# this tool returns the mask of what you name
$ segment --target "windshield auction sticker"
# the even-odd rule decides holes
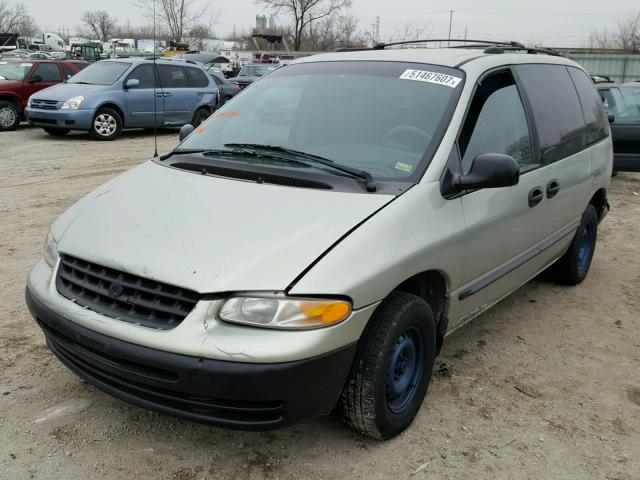
[[[462,78],[444,74],[434,72],[418,70],[406,69],[399,78],[405,80],[410,80],[419,81],[441,85],[454,88],[462,81]]]

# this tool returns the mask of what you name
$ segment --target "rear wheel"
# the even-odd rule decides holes
[[[114,110],[110,108],[100,108],[94,118],[91,127],[90,133],[93,139],[108,141],[113,140],[119,137],[121,133],[123,125],[120,115]]]
[[[55,128],[43,128],[45,132],[53,136],[64,136],[68,134],[70,130],[65,129]]]
[[[347,422],[367,436],[378,439],[385,439],[397,435],[409,426],[419,410],[430,382],[436,350],[436,330],[432,312],[428,304],[418,296],[402,292],[394,292],[378,307],[360,341],[350,374],[341,396],[341,411]]]
[[[595,207],[590,204],[583,214],[581,223],[576,232],[568,250],[552,267],[551,272],[554,280],[559,283],[566,285],[576,285],[582,282],[586,277],[588,273],[595,249],[597,237],[598,217]]]
[[[195,113],[192,120],[191,124],[195,127],[197,127],[203,123],[211,114],[208,110],[204,108],[199,108]]]
[[[20,121],[20,112],[19,108],[15,103],[8,101],[0,101],[0,131],[11,131],[17,129],[19,125]]]

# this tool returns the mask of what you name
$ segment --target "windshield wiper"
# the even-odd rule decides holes
[[[187,155],[200,154],[204,155],[235,156],[254,157],[267,158],[280,161],[287,164],[294,164],[300,166],[309,168],[308,164],[284,157],[263,152],[258,152],[252,149],[240,148],[234,148],[229,150],[225,149],[183,149],[171,151],[164,155],[160,156],[160,160],[165,160],[175,155]]]
[[[372,176],[369,172],[337,163],[327,158],[301,151],[275,145],[245,143],[229,143],[224,145],[224,147],[234,148],[264,150],[272,152],[278,152],[290,155],[300,159],[306,160],[322,164],[357,178],[364,180],[368,192],[372,192],[376,191],[376,185]]]

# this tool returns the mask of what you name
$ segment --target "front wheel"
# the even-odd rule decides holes
[[[430,382],[436,351],[436,329],[432,312],[428,304],[418,296],[402,292],[393,292],[376,310],[363,334],[346,384],[341,395],[340,408],[347,422],[364,434],[376,439],[387,439],[399,434],[410,425],[420,408]]]
[[[108,108],[99,109],[94,118],[91,126],[90,135],[96,140],[110,141],[119,137],[121,133],[123,126],[122,120],[119,114],[115,110]]]
[[[571,286],[581,283],[587,276],[596,246],[598,222],[598,216],[594,207],[590,204],[584,211],[581,222],[567,251],[551,268],[551,272],[554,280],[558,283]]]
[[[7,101],[0,101],[0,131],[11,131],[17,129],[19,125],[20,121],[20,112],[17,106],[13,102]]]

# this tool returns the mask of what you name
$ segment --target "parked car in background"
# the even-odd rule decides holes
[[[249,64],[243,66],[236,77],[228,78],[229,81],[238,85],[242,90],[262,76],[277,68],[279,65],[267,64]]]
[[[237,84],[231,82],[225,78],[223,73],[221,71],[217,71],[210,68],[207,71],[212,78],[216,84],[220,91],[221,105],[225,103],[232,98],[243,89]]]
[[[614,162],[613,167],[614,171],[640,171],[640,83],[635,82],[619,85],[609,82],[595,84],[604,103],[606,111],[613,116],[611,128],[614,152]]]
[[[29,123],[43,127],[50,135],[64,135],[73,130],[89,131],[93,138],[99,140],[112,140],[121,135],[122,129],[154,127],[177,127],[190,123],[199,125],[218,107],[218,89],[212,78],[199,65],[156,59],[157,76],[154,81],[154,62],[150,59],[136,58],[101,60],[92,64],[65,84],[50,88],[31,96],[26,112]]]
[[[569,59],[510,44],[508,48],[452,48],[370,49],[305,57],[269,74],[218,111],[189,135],[173,151],[137,166],[86,196],[57,219],[47,236],[43,258],[32,268],[27,281],[27,305],[46,337],[48,346],[63,364],[88,382],[123,400],[168,414],[229,428],[266,430],[336,411],[363,434],[382,440],[407,429],[422,405],[445,334],[456,330],[546,269],[559,284],[576,285],[586,279],[596,247],[599,224],[606,214],[613,155],[607,115],[592,82],[581,67]],[[579,315],[557,320],[588,329]]]
[[[35,93],[46,88],[63,82],[82,70],[89,63],[74,61],[24,60],[14,59],[0,59],[0,130],[13,130],[17,128],[20,122],[24,117],[24,109],[30,96]]]

